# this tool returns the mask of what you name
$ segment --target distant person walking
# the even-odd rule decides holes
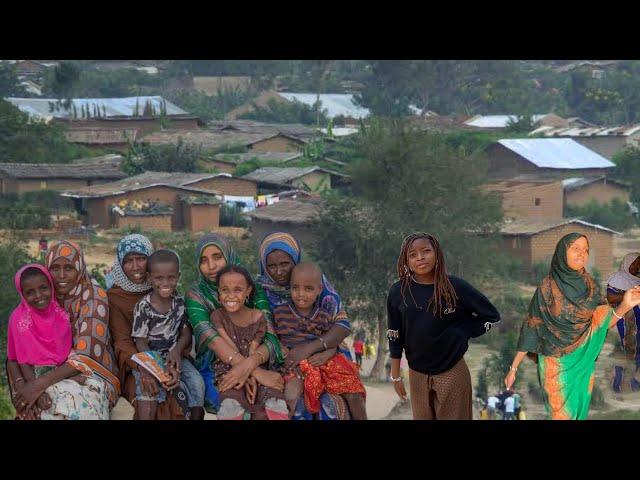
[[[40,261],[43,265],[45,260],[48,249],[48,242],[45,236],[43,235],[42,235],[39,241],[39,251]]]
[[[356,363],[361,367],[362,365],[362,358],[364,346],[364,342],[360,339],[356,339],[353,343],[353,346],[356,359]]]
[[[515,400],[512,394],[512,396],[507,397],[504,401],[504,413],[503,420],[515,420]]]
[[[520,418],[521,404],[521,396],[517,393],[513,393],[512,397],[514,400],[514,413],[517,420],[521,419]]]
[[[487,406],[490,420],[494,420],[496,417],[496,411],[497,407],[500,402],[500,400],[494,395],[493,395],[488,398],[487,402]]]

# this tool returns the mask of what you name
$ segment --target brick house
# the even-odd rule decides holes
[[[100,228],[109,228],[135,224],[144,228],[179,231],[185,229],[199,229],[206,225],[208,229],[219,226],[221,192],[205,187],[217,176],[212,174],[199,174],[156,172],[144,172],[146,173],[116,182],[84,188],[79,190],[63,192],[63,196],[72,198],[79,213],[83,216],[85,224],[96,225]]]
[[[614,154],[627,146],[636,146],[640,145],[640,125],[632,125],[630,126],[606,127],[562,127],[542,126],[532,131],[529,135],[542,135],[548,138],[567,138],[572,139],[584,146],[596,152],[602,156],[610,160]]]
[[[265,193],[276,191],[289,188],[298,188],[313,191],[334,188],[340,184],[349,180],[347,175],[315,166],[310,167],[290,167],[286,168],[272,167],[266,167],[260,168],[241,177],[256,182],[261,191]]]
[[[302,157],[302,154],[297,152],[252,152],[245,153],[222,153],[214,155],[211,159],[202,160],[202,164],[215,168],[220,172],[233,173],[238,166],[248,161],[255,160],[262,162],[273,162],[286,163]]]
[[[181,141],[187,145],[200,148],[204,150],[214,150],[243,148],[253,152],[301,152],[308,143],[308,139],[279,132],[247,132],[227,129],[219,130],[196,130],[192,131],[173,129],[168,129],[146,135],[142,141],[151,145],[175,145]]]
[[[313,248],[317,240],[312,229],[324,201],[318,196],[299,193],[295,197],[283,199],[272,205],[259,208],[246,214],[250,219],[249,228],[254,239],[258,241],[268,234],[274,231],[283,231],[294,235],[306,249]]]
[[[69,130],[78,129],[135,130],[138,135],[150,132],[166,126],[188,130],[199,128],[199,119],[159,96],[139,96],[139,97],[105,98],[71,99],[71,103],[67,107],[58,99],[26,98],[18,98],[10,97],[4,99],[32,118],[64,124]]]
[[[43,190],[62,190],[80,188],[114,181],[126,177],[125,173],[120,170],[120,164],[123,158],[119,155],[108,155],[86,159],[81,159],[69,164],[34,164],[12,163],[0,163],[0,194],[21,194],[27,192]]]
[[[525,176],[539,178],[565,178],[579,176],[601,176],[615,166],[612,162],[595,152],[568,138],[502,139],[486,148],[486,155],[489,163],[488,176],[492,179],[506,179]]]
[[[505,219],[517,220],[536,219],[560,219],[563,215],[563,187],[561,181],[506,180],[489,184],[484,187],[486,191],[493,192],[501,196],[504,215]]]
[[[135,129],[118,129],[96,128],[75,128],[64,132],[65,137],[68,142],[82,145],[88,148],[113,151],[122,153],[126,153],[129,147],[130,142],[136,141],[138,131]]]
[[[543,263],[549,266],[558,241],[565,235],[574,232],[584,234],[589,240],[590,251],[588,267],[589,271],[595,268],[600,272],[603,281],[616,269],[614,263],[613,246],[614,236],[620,234],[607,228],[576,219],[561,219],[557,220],[535,220],[517,221],[506,223],[501,230],[501,249],[510,253],[515,257],[521,260],[525,269],[530,270],[536,263]]]
[[[613,199],[617,199],[625,203],[630,201],[630,187],[627,185],[618,181],[604,177],[596,178],[572,178],[563,180],[564,196],[564,200],[565,206],[583,206],[594,200],[599,203],[604,204],[610,203]]]

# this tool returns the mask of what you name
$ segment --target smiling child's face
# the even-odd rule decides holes
[[[21,281],[22,294],[27,302],[30,306],[39,310],[46,310],[51,300],[52,295],[52,291],[50,283],[46,276],[42,274],[29,276]]]
[[[148,278],[154,291],[162,298],[166,299],[171,297],[175,292],[180,276],[179,267],[177,263],[173,262],[155,262],[148,273]]]
[[[220,302],[225,310],[232,313],[237,312],[241,310],[246,300],[251,293],[251,288],[243,274],[235,272],[223,273],[219,280],[218,289]]]

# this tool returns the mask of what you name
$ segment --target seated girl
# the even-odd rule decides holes
[[[221,379],[231,368],[234,354],[246,357],[263,356],[258,349],[263,342],[267,329],[267,322],[261,311],[247,307],[245,303],[248,298],[251,303],[255,287],[249,274],[244,268],[230,264],[218,272],[217,283],[221,308],[213,311],[211,315],[211,321],[221,337],[236,348],[236,352],[227,358],[216,357],[213,365],[216,379]],[[284,420],[288,419],[287,409],[282,392],[258,383],[255,377],[251,376],[244,385],[244,389],[231,389],[219,392],[220,408],[218,412],[218,419],[227,420],[257,419]],[[260,357],[258,364],[264,363],[267,359]]]
[[[66,363],[72,347],[72,329],[68,314],[61,307],[55,298],[52,278],[46,268],[38,264],[30,264],[21,268],[15,275],[15,286],[21,298],[21,304],[11,313],[8,329],[7,352],[9,375],[13,382],[14,390],[13,394],[18,395],[26,385],[52,370]],[[50,386],[41,394],[33,405],[23,404],[17,406],[18,418],[27,419],[109,419],[108,405],[100,399],[92,379],[81,375],[59,381]]]

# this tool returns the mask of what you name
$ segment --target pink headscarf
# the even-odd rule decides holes
[[[19,363],[40,366],[59,366],[66,361],[72,346],[72,331],[68,315],[57,302],[52,278],[47,269],[40,264],[28,264],[19,269],[15,276],[15,286],[21,298],[21,303],[12,313],[9,320],[7,346],[7,358]],[[24,271],[30,268],[34,268],[40,271],[48,279],[51,290],[51,300],[46,310],[39,310],[29,305],[23,295],[21,284],[21,277]]]

